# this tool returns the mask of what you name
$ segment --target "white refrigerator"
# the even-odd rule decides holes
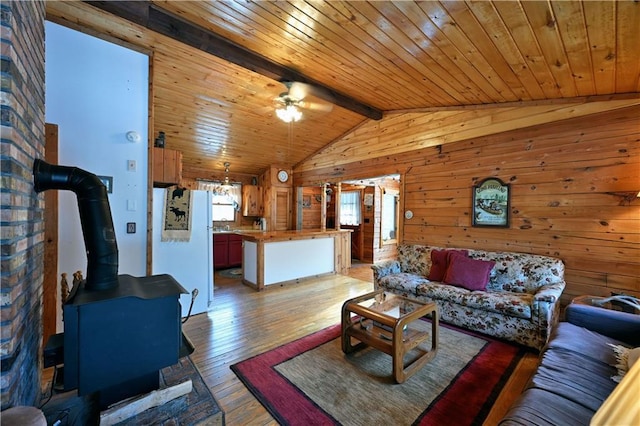
[[[211,213],[211,192],[196,190],[192,191],[193,202],[192,207],[192,228],[189,242],[161,242],[162,218],[164,205],[165,189],[161,188],[153,188],[152,274],[169,274],[190,293],[180,297],[183,318],[187,315],[191,302],[193,289],[197,289],[198,293],[193,304],[191,316],[208,311],[212,305],[214,293],[213,257],[213,234]]]

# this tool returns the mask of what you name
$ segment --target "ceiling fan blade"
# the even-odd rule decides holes
[[[332,111],[333,107],[333,105],[329,103],[316,102],[306,101],[301,101],[297,104],[302,108],[317,111],[328,112]]]
[[[290,96],[299,100],[303,99],[311,93],[313,88],[311,85],[305,83],[297,82],[289,82],[287,85]]]
[[[287,82],[286,85],[289,89],[289,92],[291,96],[301,100],[309,96],[314,96],[325,101],[330,103],[334,103],[335,99],[332,93],[327,90],[317,86],[313,84],[300,82]]]

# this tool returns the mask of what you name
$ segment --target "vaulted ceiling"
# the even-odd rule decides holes
[[[166,147],[182,151],[186,177],[216,177],[229,161],[232,173],[258,175],[271,164],[296,165],[363,125],[394,113],[434,112],[488,105],[521,106],[576,100],[637,96],[640,88],[640,3],[632,1],[420,1],[156,1],[146,2],[46,2],[48,19],[148,53],[152,56],[153,130],[167,133]],[[315,88],[306,100],[334,106],[330,109],[303,109],[303,119],[287,125],[275,116],[274,98],[286,90],[283,80],[305,81]]]

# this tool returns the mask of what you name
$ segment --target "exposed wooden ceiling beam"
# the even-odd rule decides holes
[[[518,101],[497,103],[485,104],[473,104],[430,107],[417,108],[397,110],[388,110],[384,113],[388,115],[392,114],[411,113],[424,113],[448,111],[479,110],[485,109],[500,108],[526,107],[550,105],[582,104],[584,103],[636,99],[640,99],[640,93],[634,92],[630,93],[621,93],[602,95],[597,95],[563,98],[534,100]]]
[[[88,4],[181,42],[277,81],[296,81],[312,85],[319,89],[313,93],[317,97],[371,119],[378,120],[382,118],[382,111],[353,99],[315,81],[296,71],[283,66],[238,45],[208,30],[189,22],[154,5],[149,1],[84,1]]]

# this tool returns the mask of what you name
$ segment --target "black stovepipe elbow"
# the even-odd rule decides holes
[[[115,232],[106,187],[96,175],[76,167],[53,165],[36,158],[33,166],[34,188],[37,193],[50,189],[71,190],[76,194],[80,218],[87,255],[87,266],[85,288],[89,290],[106,290],[118,286],[118,252]]]

